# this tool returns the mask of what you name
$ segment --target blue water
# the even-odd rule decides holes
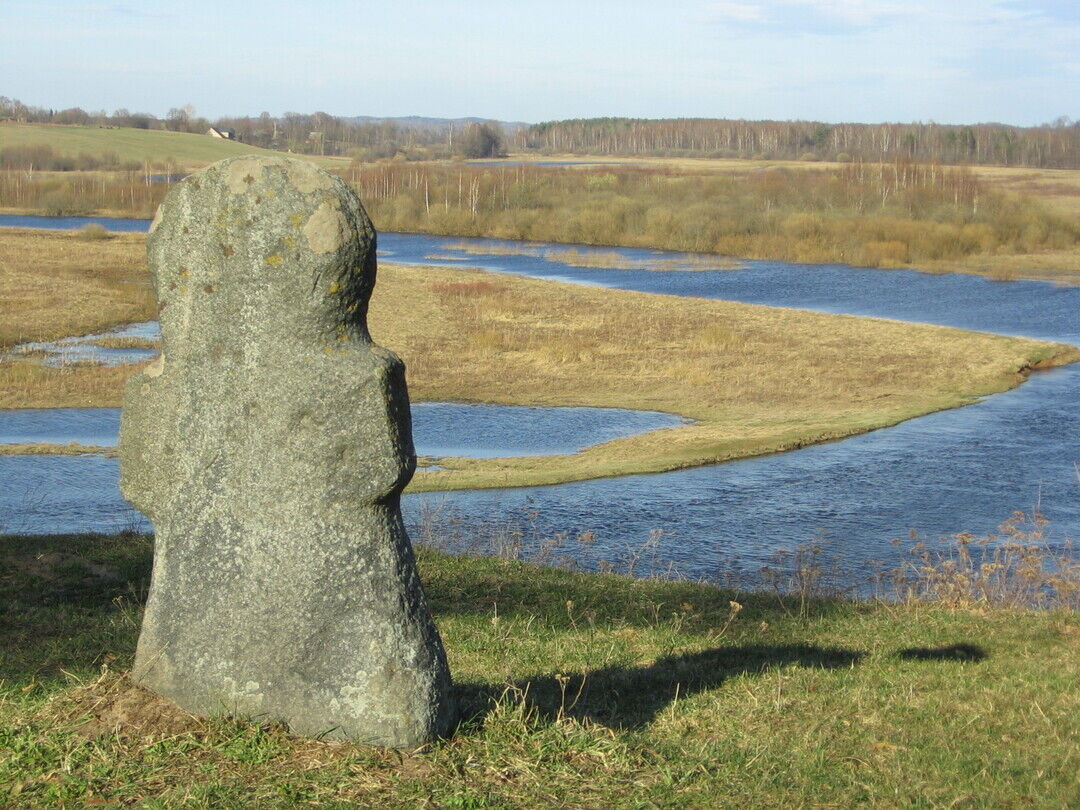
[[[871,560],[894,564],[900,553],[890,541],[914,532],[930,538],[958,531],[989,533],[1015,510],[1041,510],[1050,520],[1051,544],[1080,535],[1080,366],[1039,373],[1019,388],[965,408],[934,414],[862,436],[779,455],[678,472],[512,490],[415,494],[404,497],[405,515],[415,535],[426,535],[433,518],[458,537],[473,538],[509,534],[534,539],[595,533],[586,551],[571,544],[568,553],[588,560],[616,559],[660,531],[658,558],[691,577],[713,577],[737,560],[750,568],[808,541],[824,540],[849,570],[864,570]],[[693,271],[601,270],[568,266],[545,258],[547,250],[615,251],[634,261],[687,258],[667,252],[381,233],[378,240],[383,261],[433,265],[430,254],[453,256],[446,266],[474,265],[488,270],[615,288],[723,299],[940,324],[1080,344],[1080,288],[1030,281],[995,283],[981,277],[751,261],[741,270]],[[15,489],[0,491],[0,522],[5,511],[37,531],[107,528],[131,515],[116,493],[116,468],[113,460],[0,458],[0,480],[49,497],[40,508],[13,507]],[[527,255],[491,255],[458,249],[463,244],[482,250],[522,249]],[[75,497],[67,488],[69,479],[83,496]]]
[[[11,227],[65,230],[76,230],[90,224],[99,224],[112,232],[147,232],[151,220],[98,217],[53,217],[26,215],[14,215],[6,214],[0,216],[0,227]]]
[[[686,420],[673,415],[657,412],[581,407],[561,408],[441,403],[417,403],[412,406],[413,437],[417,453],[425,456],[486,458],[520,456],[537,456],[573,453],[592,445],[648,431],[685,424]],[[118,441],[120,408],[0,409],[0,444],[53,443],[114,447]]]
[[[109,338],[133,338],[156,340],[161,336],[157,321],[130,324],[100,333],[68,337],[53,341],[31,342],[19,344],[10,351],[14,355],[37,353],[43,354],[42,364],[52,367],[62,367],[82,363],[90,363],[111,366],[144,362],[153,358],[157,353],[155,349],[135,348],[109,348],[96,345],[94,341]]]

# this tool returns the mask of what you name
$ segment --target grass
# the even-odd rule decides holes
[[[405,361],[413,401],[463,401],[515,405],[616,407],[676,413],[697,421],[692,424],[604,443],[572,455],[493,459],[443,458],[437,462],[444,470],[420,470],[411,486],[416,490],[522,486],[682,468],[790,449],[864,432],[1015,386],[1029,369],[1079,360],[1080,350],[1062,345],[913,324],[716,301],[593,288],[482,273],[466,269],[382,265],[368,320],[375,340],[399,353]],[[123,380],[133,367],[49,369],[29,360],[0,363],[0,407],[120,406]],[[74,297],[38,319],[59,332],[77,301]],[[38,251],[63,251],[70,236],[41,239],[24,232]],[[136,236],[126,243],[133,263],[141,247]],[[423,313],[423,317],[399,318],[401,312]]]
[[[92,333],[120,323],[156,319],[156,303],[145,271],[144,236],[132,234],[113,234],[104,239],[94,238],[88,242],[82,233],[2,228],[0,232],[0,350],[20,342],[52,340],[66,336]]]
[[[629,408],[681,414],[696,423],[596,445],[576,455],[537,458],[440,459],[444,471],[419,472],[414,489],[535,485],[593,477],[675,469],[782,450],[862,432],[931,411],[968,403],[975,397],[1018,384],[1023,367],[1080,359],[1075,348],[928,326],[713,301],[590,288],[459,270],[382,266],[369,318],[375,339],[399,352],[406,362],[412,399]],[[423,319],[394,318],[402,311],[424,312]]]
[[[1070,807],[1080,801],[1080,613],[1064,609],[1036,612],[969,601],[878,604],[810,596],[799,609],[787,597],[722,590],[703,585],[576,573],[500,559],[453,557],[420,548],[418,566],[447,650],[465,720],[451,739],[405,755],[347,743],[325,743],[290,736],[281,726],[238,718],[193,718],[127,682],[148,579],[152,541],[143,535],[114,536],[2,537],[0,545],[0,804],[15,807],[231,807],[356,806],[474,808],[559,807]]]
[[[187,169],[200,167],[225,158],[246,154],[277,155],[281,153],[236,142],[213,138],[205,135],[158,130],[41,124],[23,124],[7,122],[0,124],[0,138],[5,146],[25,146],[48,145],[59,155],[74,157],[81,153],[97,156],[106,153],[114,153],[120,161],[159,164],[170,162]],[[313,162],[329,165],[348,165],[348,160],[341,158],[315,158]]]
[[[58,368],[45,366],[33,358],[1,358],[0,363],[0,409],[23,408],[120,407],[122,400],[123,385],[138,366],[81,364]],[[0,452],[12,452],[1,448],[11,446],[0,446]]]
[[[108,446],[84,445],[74,442],[65,444],[41,442],[13,444],[0,444],[0,454],[5,455],[70,455],[93,454],[115,456],[117,452],[116,448]]]

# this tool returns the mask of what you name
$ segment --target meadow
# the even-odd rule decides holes
[[[412,267],[382,264],[368,319],[375,340],[399,353],[405,361],[413,401],[484,402],[511,405],[616,407],[676,413],[693,423],[596,445],[574,455],[493,459],[441,458],[442,470],[421,471],[411,485],[414,490],[523,486],[683,468],[791,449],[865,432],[936,410],[958,406],[1019,384],[1030,370],[1079,360],[1080,350],[1064,345],[930,326],[708,300],[611,290],[488,274],[472,269]],[[0,253],[23,273],[4,273],[0,314],[13,323],[25,300],[34,296],[44,307],[28,316],[38,339],[72,332],[73,313],[80,312],[86,332],[121,322],[154,318],[143,262],[143,237],[132,235],[88,242],[79,232],[6,231],[0,234]],[[32,356],[0,363],[0,407],[120,406],[124,380],[134,367],[46,368]],[[124,283],[100,288],[98,248],[110,248],[108,267],[126,268]],[[423,313],[423,317],[400,318],[402,312]]]
[[[137,806],[146,808],[260,806],[505,808],[528,807],[1071,807],[1080,799],[1080,620],[1067,601],[1041,613],[989,598],[977,587],[916,590],[897,602],[855,602],[823,595],[813,585],[755,593],[697,584],[574,572],[504,559],[451,556],[421,547],[418,561],[428,600],[447,648],[463,720],[452,738],[411,753],[294,737],[270,718],[192,717],[127,680],[150,572],[152,538],[127,534],[0,538],[0,805],[15,807]]]
[[[16,147],[48,146],[56,155],[76,159],[81,154],[97,159],[107,156],[116,162],[164,167],[167,163],[179,169],[197,168],[228,157],[250,154],[275,155],[280,153],[250,145],[211,137],[202,134],[122,127],[67,126],[63,125],[3,122],[0,126],[0,144],[7,148]],[[330,164],[347,165],[344,159],[321,158],[312,156],[306,159]]]

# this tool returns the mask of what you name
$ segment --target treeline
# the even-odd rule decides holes
[[[110,114],[103,110],[90,112],[79,108],[59,110],[28,106],[18,100],[0,96],[0,121],[167,130],[202,134],[212,127],[230,131],[235,140],[259,147],[302,154],[345,156],[364,161],[394,158],[409,160],[449,159],[454,157],[477,158],[499,157],[505,154],[504,133],[496,122],[471,122],[467,125],[423,128],[404,127],[392,122],[359,122],[319,112],[308,114],[288,112],[277,118],[265,111],[256,117],[223,117],[212,121],[198,116],[191,105],[170,109],[165,118],[160,119],[148,113],[134,113],[121,108]]]
[[[527,148],[559,153],[567,152],[591,155],[721,157],[847,161],[903,161],[1058,168],[1080,168],[1080,123],[1064,118],[1043,126],[1023,128],[991,123],[959,126],[930,123],[832,124],[808,121],[752,121],[709,119],[678,119],[652,120],[617,118],[603,118],[545,122],[531,126],[524,137]]]
[[[776,169],[729,175],[687,175],[652,169],[612,168],[566,171],[520,166],[511,168],[387,165],[354,168],[349,173],[377,227],[389,230],[657,248],[805,262],[840,262],[868,266],[899,266],[924,261],[956,259],[976,254],[1020,253],[1069,247],[1080,241],[1080,226],[1050,214],[1033,201],[988,189],[965,169],[903,163],[858,164],[817,172]]]
[[[104,110],[90,111],[77,107],[58,110],[27,105],[17,99],[0,96],[0,121],[12,121],[20,123],[46,123],[50,124],[147,129],[166,129],[175,131],[204,132],[212,125],[206,118],[197,117],[191,105],[171,109],[163,120],[152,114],[143,112],[132,112],[125,108],[120,108],[110,113]]]

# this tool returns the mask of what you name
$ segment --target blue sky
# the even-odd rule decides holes
[[[190,102],[202,116],[323,111],[338,115],[476,116],[529,121],[608,115],[643,117],[689,116],[840,121],[904,121],[1040,123],[1065,115],[1080,119],[1080,0],[575,0],[523,0],[260,2],[217,0],[94,2],[53,0],[1,0],[0,27],[5,34],[0,56],[0,94],[45,107],[124,108],[160,114]]]

